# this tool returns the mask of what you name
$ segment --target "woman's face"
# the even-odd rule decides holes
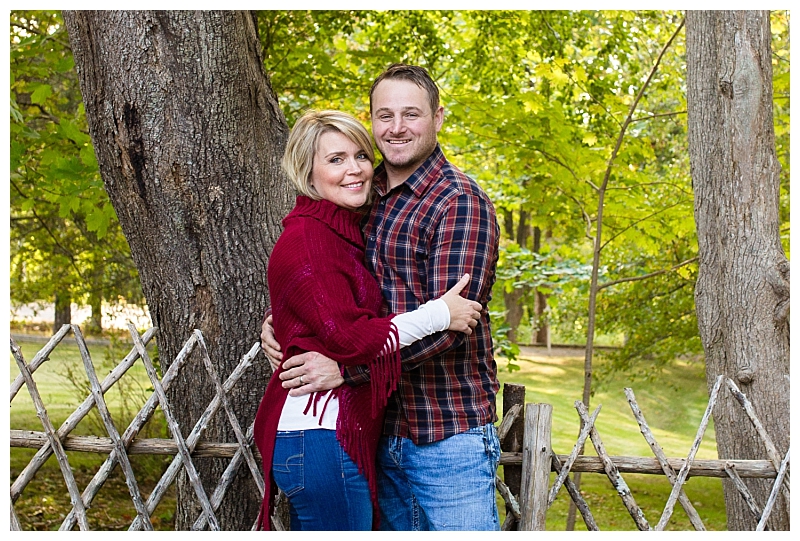
[[[373,173],[373,166],[366,152],[341,132],[331,131],[322,134],[318,139],[316,151],[314,155],[311,176],[311,184],[321,197],[341,207],[352,210],[356,210],[365,204],[370,192]]]

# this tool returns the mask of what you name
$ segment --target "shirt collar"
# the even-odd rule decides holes
[[[436,178],[438,178],[438,174],[446,160],[438,142],[432,154],[399,186],[406,185],[416,197],[421,198]],[[380,197],[387,195],[387,186],[388,180],[383,161],[375,170],[373,181],[374,188]]]

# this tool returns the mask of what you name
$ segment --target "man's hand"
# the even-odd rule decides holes
[[[269,315],[262,324],[261,341],[261,347],[268,359],[272,368],[273,372],[277,370],[283,357],[281,351],[280,345],[275,338],[272,323],[272,315]]]
[[[330,390],[340,386],[344,381],[338,363],[327,357],[317,352],[306,352],[290,358],[284,362],[283,371],[280,375],[283,387],[289,389],[289,396],[303,396],[313,392]]]

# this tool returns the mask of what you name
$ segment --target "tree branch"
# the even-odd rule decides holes
[[[668,269],[664,269],[644,275],[633,277],[624,278],[608,282],[603,284],[599,284],[597,288],[598,291],[621,283],[639,281],[644,280],[673,271],[681,267],[692,263],[698,260],[700,257],[695,257],[675,265]]]

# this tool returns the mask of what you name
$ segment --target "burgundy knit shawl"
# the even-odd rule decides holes
[[[360,226],[361,214],[341,208],[326,200],[316,201],[299,195],[294,209],[283,221],[284,230],[279,238],[269,259],[268,278],[275,337],[282,346],[284,360],[306,351],[317,351],[344,365],[369,365],[372,383],[353,387],[345,384],[333,391],[339,399],[339,414],[336,427],[337,439],[367,479],[372,494],[374,527],[378,520],[375,460],[378,440],[382,431],[383,415],[388,395],[396,388],[401,372],[398,348],[386,348],[389,338],[398,344],[397,329],[388,318],[377,317],[383,301],[379,286],[364,264],[364,243]],[[269,529],[276,489],[271,472],[276,430],[288,391],[280,385],[281,366],[271,378],[259,407],[254,426],[255,441],[261,454],[267,487],[259,520],[261,529]],[[321,394],[314,393],[309,400],[315,411]]]

